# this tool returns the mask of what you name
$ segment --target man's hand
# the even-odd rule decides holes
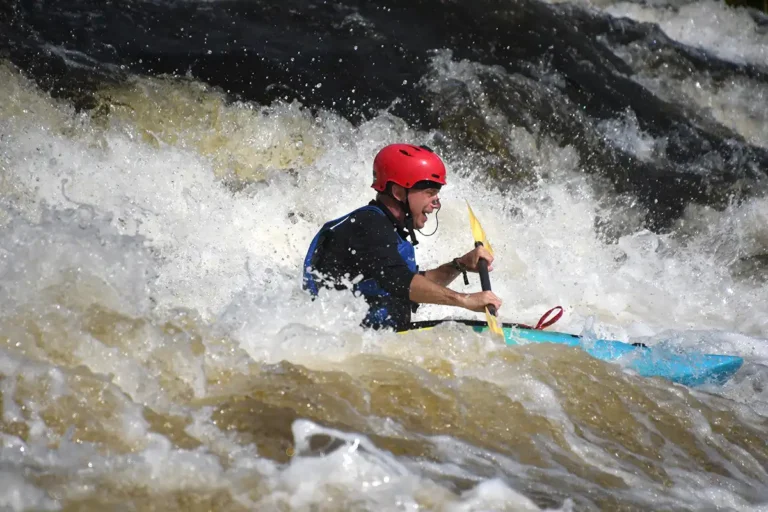
[[[486,306],[490,305],[495,306],[497,310],[501,307],[502,301],[491,291],[485,291],[469,294],[459,293],[436,283],[426,277],[419,274],[415,274],[411,282],[409,293],[410,300],[417,303],[425,303],[445,305],[460,307],[476,312],[483,312]]]
[[[483,246],[479,246],[472,250],[457,260],[466,267],[467,271],[474,272],[478,272],[478,261],[482,258],[488,261],[488,270],[492,271],[492,263],[494,259],[493,255]]]
[[[498,311],[501,306],[502,302],[492,291],[484,291],[470,294],[462,295],[461,306],[469,310],[476,312],[483,312],[488,305],[492,305]]]

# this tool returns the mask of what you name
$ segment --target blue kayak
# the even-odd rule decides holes
[[[615,361],[621,359],[625,365],[645,377],[657,376],[691,387],[706,384],[723,384],[735,374],[743,364],[743,358],[735,356],[706,354],[698,352],[677,353],[664,348],[651,348],[639,343],[631,344],[613,340],[585,340],[578,335],[527,328],[514,324],[503,323],[502,328],[507,345],[517,345],[531,343],[552,343],[581,348],[595,358],[606,361]],[[470,320],[418,321],[412,324],[409,330],[429,328],[446,321],[457,322],[471,326],[475,332],[484,332],[488,330],[486,322]]]

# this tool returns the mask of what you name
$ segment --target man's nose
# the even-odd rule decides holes
[[[433,208],[438,209],[442,206],[441,205],[439,197],[433,199],[431,204]]]

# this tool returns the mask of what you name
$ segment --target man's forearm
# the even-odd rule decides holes
[[[416,274],[410,283],[409,296],[410,300],[417,303],[425,303],[456,306],[463,307],[464,301],[464,295],[447,288],[428,277]],[[427,275],[431,272],[439,272],[442,267],[428,272]]]
[[[449,263],[447,263],[436,268],[425,272],[425,277],[431,281],[442,286],[447,286],[459,276],[461,272],[456,267]]]

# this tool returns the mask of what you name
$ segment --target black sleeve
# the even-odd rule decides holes
[[[365,211],[356,214],[346,222],[350,231],[349,246],[356,269],[365,279],[373,278],[389,293],[400,298],[409,299],[410,284],[415,274],[410,270],[398,251],[398,246],[400,238],[391,222],[385,217],[375,212]]]

